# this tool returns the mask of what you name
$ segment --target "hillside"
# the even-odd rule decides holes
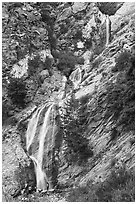
[[[114,3],[98,2],[91,3],[87,2],[41,3],[11,3],[5,2],[2,9],[3,15],[2,21],[3,25],[2,37],[3,53],[3,64],[2,74],[3,86],[2,117],[3,123],[2,146],[2,163],[3,201],[12,202],[61,202],[135,202],[135,2]]]

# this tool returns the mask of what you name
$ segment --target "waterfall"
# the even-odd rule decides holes
[[[33,115],[28,125],[27,131],[26,134],[26,147],[27,151],[29,150],[30,146],[31,145],[35,135],[38,122],[39,118],[40,115],[42,111],[45,107],[45,106],[41,108],[40,106]]]
[[[58,179],[58,171],[59,161],[58,157],[63,138],[62,139],[63,132],[62,134],[62,129],[60,123],[60,114],[59,109],[58,109],[60,104],[59,101],[55,104],[54,102],[47,107],[47,105],[38,108],[33,115],[28,124],[28,126],[26,134],[26,148],[30,157],[34,164],[34,168],[36,177],[36,186],[37,190],[42,190],[46,191],[48,188],[51,192],[56,185],[57,185]],[[70,77],[73,83],[75,88],[79,88],[78,87],[81,82],[81,72],[80,68],[78,68],[72,73],[71,77]],[[64,80],[64,86],[63,88],[65,92],[66,86],[66,80]]]
[[[36,111],[29,122],[28,127],[26,134],[26,144],[27,150],[28,152],[31,146],[31,150],[30,157],[34,163],[35,171],[36,176],[37,190],[41,189],[42,190],[47,190],[48,185],[50,191],[52,188],[52,186],[48,180],[48,175],[47,177],[46,173],[43,168],[43,159],[45,159],[44,151],[49,149],[49,145],[48,142],[47,141],[48,140],[50,136],[53,144],[54,125],[53,124],[52,131],[52,136],[49,132],[49,129],[51,129],[51,116],[55,115],[51,112],[54,105],[55,104],[51,104],[48,108],[45,114],[42,125],[41,126],[37,132],[38,127],[38,123],[40,119],[40,116],[45,107],[46,106],[43,106],[37,109]],[[47,144],[45,144],[45,140],[47,143]],[[47,155],[46,155],[47,158],[49,156]],[[46,140],[46,138],[47,136],[47,140]],[[48,154],[48,150],[47,153]]]
[[[78,87],[81,82],[82,77],[81,70],[82,69],[78,68],[72,72],[69,78],[73,83],[74,85],[74,89],[78,88]]]
[[[50,113],[53,106],[52,104],[51,107],[50,105],[45,115],[44,122],[41,128],[39,136],[39,144],[38,157],[37,157],[39,164],[41,167],[42,168],[43,155],[44,147],[44,141],[48,131],[48,125]]]
[[[109,44],[110,40],[111,26],[111,22],[109,18],[109,15],[106,15],[106,46]]]
[[[37,185],[37,190],[41,190],[39,189],[43,190],[47,190],[48,184],[47,180],[48,180],[46,175],[44,171],[43,171],[36,158],[32,156],[30,156],[30,157],[34,163],[36,177]]]

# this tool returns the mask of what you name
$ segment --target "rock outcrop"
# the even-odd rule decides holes
[[[72,184],[77,185],[86,186],[87,182],[91,180],[95,183],[105,181],[110,174],[112,169],[111,165],[115,159],[113,168],[121,168],[122,165],[129,169],[134,168],[134,158],[135,160],[134,144],[130,144],[134,139],[134,132],[130,131],[128,133],[124,133],[121,129],[113,132],[114,125],[111,121],[111,117],[104,123],[106,107],[105,102],[106,89],[109,83],[115,84],[118,79],[118,73],[112,71],[116,64],[115,60],[119,57],[121,53],[126,51],[132,53],[134,56],[135,41],[134,24],[134,20],[135,10],[134,3],[124,3],[117,11],[114,15],[110,17],[112,24],[112,37],[111,41],[107,47],[103,49],[97,57],[95,57],[95,53],[91,47],[89,50],[84,53],[85,63],[84,65],[87,69],[87,60],[89,65],[88,71],[82,80],[80,88],[75,94],[75,98],[79,100],[84,97],[89,97],[90,101],[91,112],[95,111],[95,115],[90,118],[89,124],[87,127],[86,135],[90,142],[90,144],[93,148],[94,155],[88,162],[85,168],[75,165],[69,166],[69,167],[65,164],[61,167],[59,177],[59,182],[65,184]],[[102,101],[100,105],[96,103],[97,99],[100,95],[101,96],[100,100]],[[111,141],[112,135],[112,131],[116,140]],[[90,56],[93,55],[92,62]],[[75,173],[74,173],[72,169],[75,169]],[[81,177],[83,171],[84,175]],[[98,110],[97,112],[96,107]]]
[[[36,185],[36,182],[34,170],[34,165],[30,158],[29,158],[27,153],[24,150],[22,146],[21,136],[19,131],[14,127],[10,127],[10,128],[4,130],[3,135],[3,163],[2,167],[3,169],[3,173],[2,177],[3,183],[3,195],[5,195],[3,202],[4,201],[12,201],[14,196],[15,197],[20,195],[23,193],[29,193],[29,191],[34,190]]]

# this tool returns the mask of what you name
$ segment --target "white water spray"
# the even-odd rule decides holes
[[[109,15],[106,15],[106,46],[109,44],[110,40],[110,35],[111,29],[110,31],[111,28],[110,27],[111,21],[110,23]]]
[[[48,184],[49,186],[50,191],[52,188],[48,180],[46,173],[43,169],[43,163],[44,147],[45,139],[48,134],[48,132],[50,125],[50,118],[52,107],[55,105],[53,104],[49,106],[49,107],[45,114],[42,126],[41,127],[37,136],[36,140],[38,140],[38,151],[32,152],[32,154],[30,156],[34,163],[36,178],[37,186],[37,190],[47,190]],[[36,112],[34,114],[28,125],[28,127],[26,135],[26,140],[27,152],[35,139],[39,118],[41,113],[45,107],[45,106],[38,108]],[[48,147],[48,144],[47,145]]]
[[[37,185],[37,190],[47,190],[47,189],[48,181],[47,183],[48,180],[46,175],[39,164],[36,158],[32,156],[29,157],[33,160],[34,164],[36,177]]]
[[[79,68],[78,68],[72,72],[69,78],[73,83],[74,85],[74,89],[78,88],[79,84],[81,83],[82,77],[81,69]]]
[[[52,104],[48,109],[45,115],[44,122],[41,128],[39,136],[39,147],[37,159],[38,159],[39,164],[41,167],[42,168],[43,155],[44,149],[44,141],[48,131],[48,124],[51,110],[53,106]]]
[[[31,145],[35,135],[36,131],[39,118],[40,114],[44,108],[45,106],[43,107],[41,109],[41,107],[37,109],[33,116],[32,117],[28,125],[27,131],[26,134],[26,146],[28,152],[30,146]]]

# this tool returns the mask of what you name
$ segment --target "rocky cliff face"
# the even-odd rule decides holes
[[[58,156],[59,156],[58,181],[58,186],[75,188],[79,187],[83,188],[91,182],[94,185],[102,184],[109,179],[114,171],[117,176],[122,168],[127,171],[134,170],[135,164],[135,144],[134,121],[134,83],[135,31],[135,4],[132,2],[118,3],[114,3],[113,7],[108,15],[111,22],[111,26],[109,43],[106,46],[106,13],[99,4],[97,8],[95,3],[84,2],[80,3],[60,3],[57,8],[57,18],[54,27],[54,33],[56,36],[56,54],[61,51],[64,52],[73,52],[74,56],[83,57],[85,63],[81,64],[76,64],[72,70],[81,69],[82,77],[80,84],[73,90],[69,87],[66,94],[73,92],[73,102],[68,102],[67,95],[63,101],[66,103],[65,108],[73,117],[64,114],[68,119],[77,122],[80,107],[84,107],[81,111],[85,114],[84,123],[86,120],[83,133],[80,128],[76,130],[81,132],[88,142],[89,154],[86,159],[79,162],[75,161],[74,157],[67,159],[66,154],[67,150],[67,143],[64,134],[64,139]],[[3,172],[4,192],[8,191],[9,194],[13,190],[12,181],[15,180],[15,190],[19,183],[11,175],[11,171],[16,173],[18,162],[11,161],[13,168],[10,168],[9,157],[5,154],[15,154],[10,157],[17,159],[17,156],[23,151],[21,158],[25,162],[31,162],[24,151],[24,147],[20,145],[21,141],[13,140],[12,135],[16,135],[14,132],[6,133],[10,130],[6,130],[3,143]],[[35,105],[47,102],[47,96],[45,92],[51,90],[50,100],[55,101],[58,97],[58,90],[61,86],[62,74],[66,74],[67,70],[61,72],[57,70],[59,57],[55,57],[55,51],[53,48],[52,55],[56,62],[54,62],[52,76],[49,76],[49,72],[41,70],[40,75],[42,82],[35,95],[34,100]],[[21,124],[23,131],[21,135],[24,145],[24,136],[26,129],[26,122],[23,128]],[[29,163],[29,171],[32,174],[34,167]],[[66,130],[74,129],[72,123],[71,126],[65,126]],[[16,154],[15,145],[19,146],[19,153]],[[32,175],[33,179],[28,179],[27,182],[32,180],[35,181],[35,175]],[[14,144],[11,149],[9,147],[11,140]],[[31,186],[35,186],[35,184],[27,184]],[[72,106],[76,101],[76,106]],[[76,136],[76,131],[73,132]]]
[[[107,95],[112,88],[108,89],[109,85],[116,85],[119,79],[124,86],[126,85],[121,77],[125,77],[123,71],[125,71],[128,65],[124,65],[123,70],[113,71],[116,64],[116,59],[124,52],[132,53],[134,55],[135,42],[134,27],[134,3],[125,3],[122,5],[118,5],[115,14],[110,15],[111,23],[111,41],[107,47],[105,47],[105,36],[103,42],[99,31],[96,35],[100,36],[95,40],[96,45],[91,45],[88,49],[84,47],[80,48],[77,47],[73,50],[76,52],[82,53],[85,58],[84,65],[81,67],[84,69],[85,73],[82,80],[81,87],[75,94],[76,99],[80,99],[88,96],[88,108],[91,112],[89,118],[88,124],[86,127],[86,135],[90,142],[90,144],[93,148],[94,156],[90,158],[85,168],[83,168],[74,164],[64,170],[60,170],[59,178],[60,182],[66,182],[75,184],[86,185],[89,180],[93,180],[94,182],[103,181],[108,177],[112,169],[111,163],[115,160],[115,166],[120,165],[126,165],[127,168],[132,168],[134,165],[134,145],[131,145],[131,140],[134,140],[134,132],[130,131],[125,133],[121,125],[116,126],[117,122],[116,120],[113,124],[113,118],[115,110],[119,108],[117,104],[114,108],[113,113],[106,113],[109,105]],[[82,35],[86,29],[87,36],[89,32],[91,38],[92,28],[95,26],[99,26],[93,19],[94,5],[86,3],[75,3],[74,5],[65,9],[64,13],[58,17],[60,24],[66,20],[67,22],[68,17],[73,18],[75,13],[77,17],[81,14],[81,19],[77,20],[72,19],[68,24],[70,27],[69,31],[61,35],[63,39],[66,37],[67,48],[69,43],[74,43],[76,47],[78,42],[84,43],[90,37]],[[81,35],[83,39],[74,38],[74,32],[78,31],[78,26],[80,26]],[[81,176],[83,171],[87,171],[87,175]],[[100,18],[103,22],[103,15],[100,11]],[[113,95],[109,100],[117,100],[119,98],[113,99]],[[101,49],[98,47],[102,42]],[[84,169],[89,168],[88,171]],[[88,67],[88,73],[86,70]],[[102,30],[101,27],[98,28]],[[111,109],[108,110],[111,112]]]

